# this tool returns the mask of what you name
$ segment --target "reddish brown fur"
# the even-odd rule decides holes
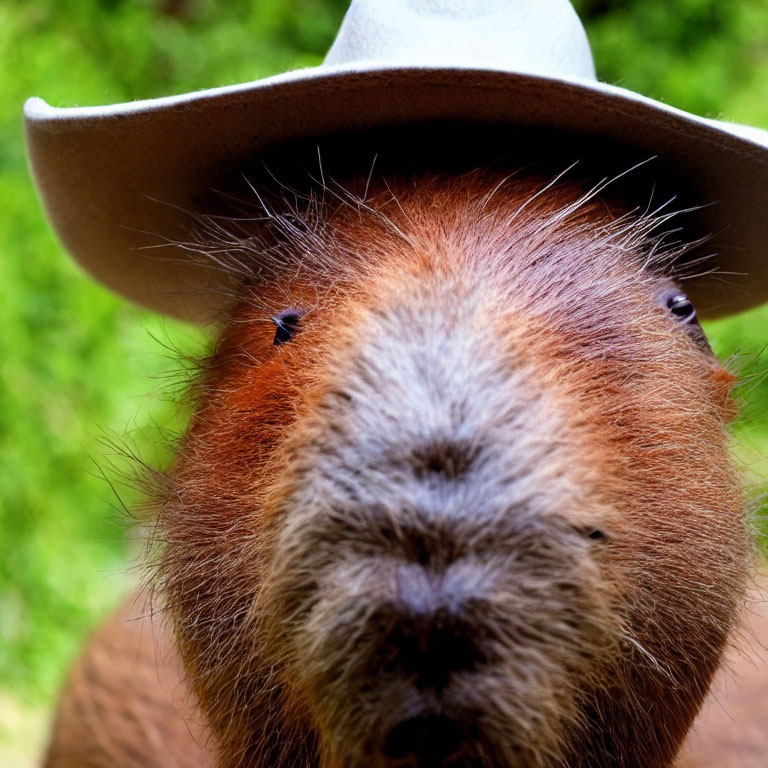
[[[677,768],[764,768],[768,754],[768,731],[765,727],[765,714],[768,692],[768,583],[763,575],[750,597],[743,620],[742,642],[730,648],[712,686],[711,692],[687,740]]]
[[[176,651],[158,625],[154,628],[135,600],[129,600],[92,637],[72,670],[68,684],[60,702],[46,765],[52,768],[103,768],[119,766],[141,766],[145,768],[207,768],[217,763],[209,747],[211,739],[205,721],[185,687]]]
[[[655,301],[667,281],[660,262],[647,266],[653,242],[647,222],[619,216],[572,185],[546,187],[538,180],[477,173],[458,180],[437,176],[398,185],[359,204],[312,204],[300,224],[283,217],[257,243],[224,243],[247,251],[255,275],[269,246],[270,283],[249,286],[201,379],[201,399],[160,506],[160,580],[187,677],[215,736],[222,766],[350,768],[408,764],[380,756],[386,735],[412,711],[444,714],[460,724],[465,743],[450,765],[518,767],[670,766],[704,698],[737,615],[750,553],[741,492],[728,458],[724,425],[732,379]],[[389,637],[403,637],[413,563],[444,575],[482,555],[494,570],[478,580],[478,612],[461,603],[462,622],[476,622],[470,647],[479,657],[436,692],[414,688]],[[434,420],[481,424],[471,451],[455,435],[407,443],[413,419],[398,425],[403,441],[387,439],[387,424],[409,405],[409,379],[398,380],[397,362],[423,371],[413,385],[436,386]],[[430,530],[423,510],[409,511],[409,495],[434,486],[467,516]],[[466,466],[519,467],[519,478],[497,487],[487,477],[462,505],[456,500]],[[286,347],[273,348],[270,315],[292,305],[309,309],[300,334]],[[351,479],[315,477],[318,468],[349,455],[360,457]],[[489,421],[481,405],[513,391]],[[531,486],[530,501],[511,495],[516,483]],[[382,418],[366,433],[366,407]],[[592,542],[583,534],[600,529],[608,538]]]

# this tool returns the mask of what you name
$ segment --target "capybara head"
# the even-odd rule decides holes
[[[530,768],[670,765],[710,683],[738,608],[749,550],[740,486],[729,463],[725,428],[732,377],[714,360],[691,304],[671,273],[675,254],[659,244],[664,217],[640,216],[613,206],[596,191],[531,175],[485,171],[462,175],[426,173],[369,183],[355,195],[329,184],[314,194],[265,203],[257,231],[248,220],[206,227],[212,240],[198,244],[243,277],[240,299],[201,378],[199,405],[160,503],[161,581],[187,674],[216,735],[222,765],[266,768],[426,766]]]

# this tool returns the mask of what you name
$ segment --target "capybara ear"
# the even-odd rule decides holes
[[[731,396],[732,391],[739,378],[736,375],[717,363],[713,363],[712,379],[713,381],[716,401],[723,418],[727,423],[731,423],[741,415],[741,406],[739,402]]]

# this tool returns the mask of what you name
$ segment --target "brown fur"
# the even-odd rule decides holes
[[[768,703],[768,601],[768,580],[763,576],[748,603],[743,619],[741,642],[730,648],[712,686],[711,691],[684,746],[678,768],[764,768],[768,762],[768,729],[765,722],[766,707]]]
[[[141,766],[145,768],[207,768],[216,764],[209,747],[211,738],[204,719],[186,689],[175,649],[159,625],[153,626],[134,598],[122,606],[90,639],[73,669],[59,705],[46,764],[47,768],[114,768],[118,766]]]
[[[179,667],[172,635],[164,624],[138,609],[142,601],[133,596],[90,640],[72,672],[60,705],[46,768],[110,768],[139,765],[147,768],[181,766],[200,768],[216,765],[216,744],[199,711],[193,706]],[[765,703],[768,699],[768,582],[763,578],[761,591],[755,594],[744,617],[740,646],[731,648],[683,748],[675,768],[764,768],[768,749],[768,731],[764,726]]]
[[[215,736],[221,766],[350,768],[404,765],[531,767],[670,766],[701,706],[736,619],[750,553],[740,487],[728,459],[724,426],[732,377],[655,300],[668,281],[650,233],[654,222],[620,215],[573,185],[546,185],[536,178],[475,174],[459,178],[424,176],[352,204],[313,201],[300,214],[273,214],[267,231],[225,237],[210,250],[237,254],[237,266],[252,276],[201,380],[199,405],[159,505],[159,581],[187,677]],[[422,752],[398,758],[391,740],[399,727],[420,718],[450,722],[457,737],[443,762]],[[286,347],[272,348],[270,315],[292,305],[308,309],[301,332]]]

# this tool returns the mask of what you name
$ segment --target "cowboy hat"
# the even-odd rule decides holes
[[[768,299],[768,271],[761,266],[768,239],[768,131],[702,118],[596,79],[590,48],[583,28],[568,0],[353,0],[336,39],[322,65],[243,84],[163,98],[99,107],[55,108],[38,98],[28,99],[24,110],[26,139],[34,177],[49,218],[66,248],[94,278],[135,302],[174,316],[201,321],[225,300],[216,289],[217,277],[174,241],[188,240],[189,214],[205,213],[205,191],[224,173],[236,174],[254,159],[291,142],[320,139],[340,133],[364,136],[378,128],[457,123],[547,131],[578,147],[580,142],[597,139],[637,157],[657,156],[656,166],[686,189],[695,190],[694,203],[703,206],[694,236],[707,236],[722,277],[693,284],[689,291],[705,316],[737,312]],[[161,237],[170,245],[154,249]]]

